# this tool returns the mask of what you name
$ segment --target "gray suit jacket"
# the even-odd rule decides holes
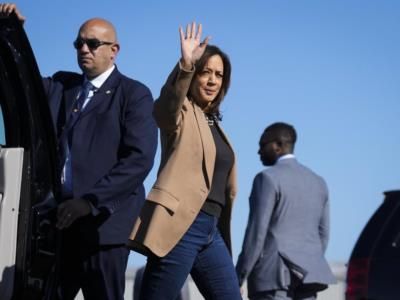
[[[249,296],[257,292],[280,289],[286,289],[290,283],[290,274],[295,275],[305,284],[325,285],[336,281],[324,256],[329,236],[329,214],[328,191],[324,180],[306,167],[300,164],[293,158],[280,160],[273,166],[262,171],[255,177],[250,198],[250,212],[241,254],[239,256],[236,269],[241,285],[247,278]]]

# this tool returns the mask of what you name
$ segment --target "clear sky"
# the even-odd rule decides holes
[[[247,220],[249,195],[254,175],[263,168],[257,154],[259,137],[265,127],[275,121],[289,122],[296,127],[299,136],[295,154],[300,161],[324,177],[330,189],[331,217],[331,237],[326,256],[331,261],[346,261],[359,234],[369,217],[382,202],[384,190],[399,189],[400,151],[400,1],[394,0],[252,0],[154,1],[93,1],[22,0],[16,2],[27,19],[25,26],[42,75],[50,75],[59,70],[79,71],[72,43],[81,23],[88,18],[99,16],[110,20],[117,27],[121,50],[116,64],[123,73],[148,85],[156,99],[164,81],[179,57],[179,44],[178,27],[194,20],[203,24],[204,34],[213,36],[211,42],[221,47],[231,58],[233,69],[231,88],[223,104],[223,125],[237,153],[239,192],[235,204],[232,222],[234,261],[239,253]],[[129,260],[135,267],[144,263],[144,258],[134,253]],[[146,183],[147,190],[154,181],[159,158]]]

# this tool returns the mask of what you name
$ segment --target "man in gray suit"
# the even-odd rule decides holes
[[[254,300],[260,300],[315,299],[317,292],[326,288],[328,284],[334,283],[335,279],[324,256],[329,236],[329,214],[328,191],[325,181],[311,170],[297,162],[293,153],[296,140],[296,131],[291,125],[284,123],[274,123],[265,129],[259,143],[259,154],[263,164],[270,167],[257,174],[254,180],[250,198],[250,212],[241,254],[239,256],[236,269],[241,286],[247,278],[249,299]]]

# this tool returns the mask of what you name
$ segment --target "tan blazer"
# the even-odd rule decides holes
[[[178,63],[160,92],[160,97],[156,100],[153,114],[160,129],[161,135],[161,161],[157,179],[148,195],[139,217],[135,224],[127,246],[136,251],[146,254],[150,251],[160,257],[165,256],[179,241],[191,225],[202,207],[209,193],[214,169],[216,150],[212,134],[202,111],[197,105],[186,97],[195,70],[189,72],[182,69]],[[236,191],[236,175],[235,164],[230,172],[226,188],[226,204],[221,214],[218,226],[229,250],[231,251],[230,222],[232,206]],[[225,140],[229,143],[224,134]]]

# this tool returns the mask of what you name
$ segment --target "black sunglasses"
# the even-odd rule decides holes
[[[111,42],[101,41],[95,38],[89,39],[77,38],[73,43],[74,47],[78,50],[82,48],[85,43],[90,50],[95,50],[99,47],[103,45],[111,45],[115,43]]]

